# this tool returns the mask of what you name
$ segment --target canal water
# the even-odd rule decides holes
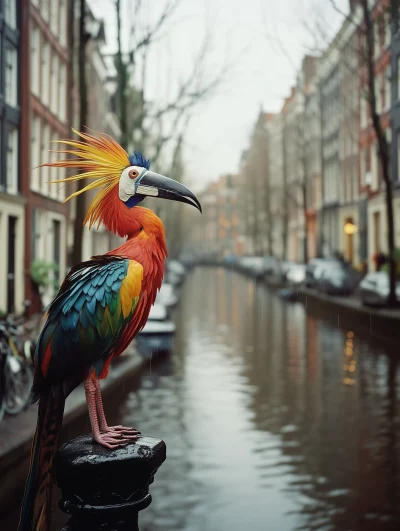
[[[186,278],[175,319],[178,329],[174,352],[170,358],[153,364],[145,374],[139,389],[130,393],[120,410],[120,421],[139,428],[143,433],[165,439],[167,446],[167,460],[160,469],[151,488],[154,503],[140,515],[141,531],[242,531],[341,530],[386,531],[400,528],[400,436],[398,350],[353,331],[307,314],[303,304],[284,302],[265,288],[242,276],[222,269],[198,268]]]

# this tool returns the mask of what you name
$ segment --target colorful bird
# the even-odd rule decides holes
[[[69,196],[66,201],[86,191],[100,187],[89,208],[85,220],[89,227],[103,223],[109,231],[127,239],[122,245],[104,255],[95,256],[71,269],[46,314],[47,319],[38,341],[34,357],[35,377],[32,391],[34,400],[39,402],[37,426],[32,448],[31,461],[20,518],[19,531],[48,531],[50,524],[51,490],[52,484],[51,472],[53,459],[58,446],[66,397],[80,384],[84,384],[94,442],[109,448],[117,448],[137,439],[139,435],[135,429],[121,426],[109,426],[104,415],[99,380],[106,377],[112,358],[121,354],[144,325],[162,282],[164,261],[167,255],[163,223],[153,211],[136,205],[147,196],[176,200],[193,205],[201,211],[200,203],[194,194],[182,184],[149,170],[150,162],[137,152],[131,156],[108,135],[75,132],[81,140],[60,141],[69,147],[56,153],[67,155],[66,159],[43,165],[61,168],[73,168],[81,173],[53,182],[63,183],[91,178],[91,183]]]

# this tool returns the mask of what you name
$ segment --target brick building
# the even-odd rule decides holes
[[[33,169],[39,165],[56,158],[56,154],[49,153],[52,141],[70,136],[67,124],[68,110],[68,82],[67,77],[69,56],[67,46],[67,0],[52,0],[45,2],[32,0],[26,3],[23,21],[24,46],[22,52],[23,63],[21,70],[21,95],[23,94],[22,111],[25,117],[23,125],[24,145],[26,149],[22,176],[29,184],[27,191],[25,254],[26,286],[26,297],[31,298],[31,285],[29,281],[30,264],[37,259],[57,264],[58,269],[54,274],[55,286],[48,289],[44,299],[45,303],[51,298],[58,281],[64,277],[66,268],[66,246],[67,206],[62,204],[66,193],[65,187],[61,185],[50,185],[47,181],[62,178],[62,172],[54,168]]]
[[[339,74],[340,78],[339,99],[340,108],[339,117],[339,221],[338,229],[339,241],[339,248],[346,260],[356,266],[366,259],[367,232],[365,198],[360,197],[359,174],[360,98],[360,90],[357,73],[359,66],[358,41],[359,36],[357,30],[362,18],[361,7],[352,7],[351,19],[346,19],[339,33],[338,43],[339,55]]]

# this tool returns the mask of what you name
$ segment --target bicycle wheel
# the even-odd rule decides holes
[[[10,354],[7,358],[5,366],[5,412],[10,415],[15,415],[22,411],[29,402],[31,389],[33,381],[33,375],[30,368],[23,359],[15,359]]]
[[[2,419],[3,419],[5,411],[5,376],[4,372],[5,358],[6,354],[2,352],[1,348],[2,346],[0,341],[0,423]]]

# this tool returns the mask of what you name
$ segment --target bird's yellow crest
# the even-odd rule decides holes
[[[62,179],[50,181],[52,183],[64,183],[73,182],[85,179],[93,179],[94,181],[73,193],[66,198],[64,203],[86,191],[101,187],[103,187],[96,195],[90,205],[84,223],[85,225],[89,220],[89,228],[100,219],[100,211],[99,207],[102,200],[114,187],[118,185],[121,173],[129,164],[129,157],[126,151],[114,140],[108,135],[95,133],[97,136],[72,130],[75,134],[83,140],[57,140],[56,142],[72,147],[71,149],[61,150],[53,150],[52,152],[66,155],[70,158],[42,164],[41,166],[65,168],[73,168],[80,172]]]

